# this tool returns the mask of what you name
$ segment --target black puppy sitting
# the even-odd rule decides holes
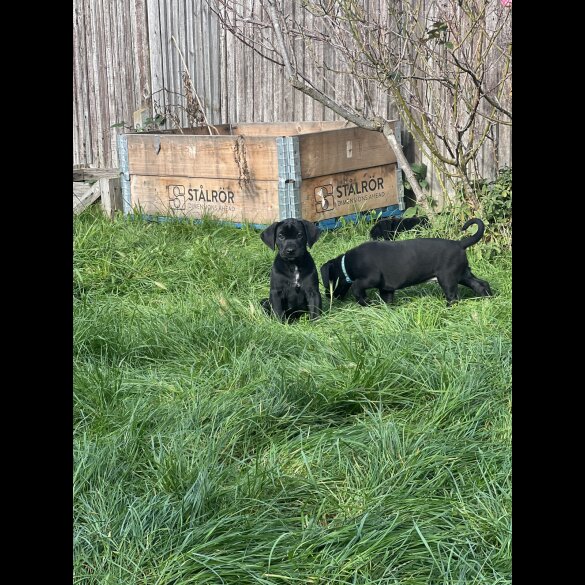
[[[317,269],[308,249],[318,240],[320,233],[316,225],[306,220],[290,219],[285,220],[273,223],[260,234],[261,240],[273,250],[278,246],[278,254],[273,263],[270,282],[270,297],[261,301],[262,305],[267,312],[273,311],[280,320],[299,318],[301,314],[308,312],[311,319],[317,318],[321,312],[322,306]]]
[[[366,242],[327,262],[321,268],[322,281],[329,296],[330,282],[333,286],[333,297],[342,299],[352,285],[355,298],[360,305],[369,304],[365,294],[367,289],[378,288],[381,298],[387,303],[392,302],[395,290],[425,282],[436,277],[450,305],[458,299],[458,283],[468,287],[481,296],[487,296],[492,294],[488,283],[475,277],[471,272],[466,255],[465,249],[479,241],[483,234],[485,227],[482,221],[474,218],[466,222],[462,228],[462,232],[475,223],[478,227],[476,234],[458,241],[436,238],[422,238],[393,242]]]
[[[370,229],[370,237],[374,240],[379,239],[390,240],[394,240],[397,234],[398,233],[410,230],[419,225],[424,226],[428,226],[430,221],[425,217],[415,217],[401,218],[392,217],[381,219]]]

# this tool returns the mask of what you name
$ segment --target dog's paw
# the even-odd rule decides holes
[[[358,304],[365,307],[366,306],[370,306],[378,303],[377,302],[377,301],[373,299],[367,298],[363,298],[361,299],[357,299]]]

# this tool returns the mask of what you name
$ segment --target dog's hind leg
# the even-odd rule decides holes
[[[480,296],[492,296],[492,292],[490,286],[488,282],[478,278],[474,275],[473,275],[468,267],[465,272],[463,276],[459,281],[459,283],[471,289]]]
[[[492,296],[492,292],[490,286],[488,282],[474,277],[471,278],[465,278],[460,280],[460,284],[464,285],[471,289],[480,296]]]

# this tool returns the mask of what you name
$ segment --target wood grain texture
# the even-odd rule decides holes
[[[115,178],[103,178],[98,181],[102,208],[104,212],[110,219],[114,217],[115,212],[123,209],[121,186],[119,177]]]
[[[131,174],[159,176],[195,176],[211,178],[218,178],[262,180],[278,180],[278,165],[276,140],[272,137],[199,136],[188,135],[180,136],[175,135],[133,134],[128,136],[128,147],[129,169]],[[160,150],[156,152],[160,142]]]
[[[319,221],[396,204],[398,203],[396,179],[396,164],[388,164],[350,172],[337,173],[303,180],[300,187],[302,217],[310,221]]]
[[[73,188],[73,214],[79,214],[100,197],[99,181],[91,185],[84,183],[74,183]]]
[[[299,146],[302,174],[302,178],[314,177],[397,162],[396,157],[384,136],[378,132],[365,130],[360,128],[348,128],[331,131],[310,133],[299,136]]]
[[[119,178],[120,174],[119,169],[114,168],[110,169],[74,168],[73,171],[73,181],[84,181],[97,180],[103,178]]]
[[[232,179],[201,177],[167,177],[132,175],[131,182],[132,206],[147,214],[156,215],[199,218],[206,216],[228,221],[267,224],[277,220],[279,215],[278,198],[278,181],[256,181],[242,182]]]
[[[73,163],[104,167],[117,167],[116,135],[124,130],[110,126],[123,121],[131,123],[132,112],[142,107],[152,108],[152,100],[156,100],[162,109],[173,104],[183,106],[182,62],[171,38],[174,33],[184,55],[192,80],[211,124],[228,124],[339,120],[339,116],[295,91],[284,78],[282,66],[262,59],[221,27],[211,7],[218,7],[213,0],[74,0],[73,9],[74,55],[73,70]],[[343,68],[337,51],[316,42],[312,48],[315,61],[301,50],[302,40],[296,40],[295,47],[299,62],[315,80],[315,85],[343,103],[356,104],[360,99],[355,87],[346,77],[334,72]],[[498,168],[512,165],[512,127],[500,124],[493,127],[478,156],[477,172],[487,178],[494,178]],[[505,107],[511,107],[511,80],[498,65],[486,65],[486,78]],[[387,93],[380,89],[374,92],[372,104],[361,104],[367,114],[372,110],[389,119],[396,118],[396,109]],[[320,30],[321,25],[317,16],[302,12],[302,3],[291,0],[283,0],[282,5],[288,17]],[[388,18],[389,0],[364,0],[361,4],[368,17],[375,20]],[[255,18],[262,22],[267,20],[258,0],[238,1],[239,19]],[[433,195],[439,196],[442,186],[428,159],[416,148],[414,161],[429,164],[429,179]],[[493,53],[508,51],[511,41],[511,20]],[[493,28],[494,12],[504,10],[497,2],[486,14],[487,24]],[[273,39],[273,32],[266,28],[257,41]],[[186,115],[178,108],[182,123],[186,123]],[[489,114],[489,107],[482,105],[481,114]],[[265,53],[275,57],[264,42]]]

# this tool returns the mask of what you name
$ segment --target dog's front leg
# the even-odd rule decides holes
[[[366,288],[360,285],[361,284],[357,281],[353,283],[353,293],[355,297],[357,302],[362,306],[367,306],[373,303],[372,301],[366,297]]]
[[[309,291],[306,295],[309,312],[310,319],[317,319],[320,315],[322,311],[322,299],[320,293],[317,291]]]
[[[285,310],[281,291],[272,289],[270,291],[270,302],[272,309],[274,313],[281,321],[284,320]]]

